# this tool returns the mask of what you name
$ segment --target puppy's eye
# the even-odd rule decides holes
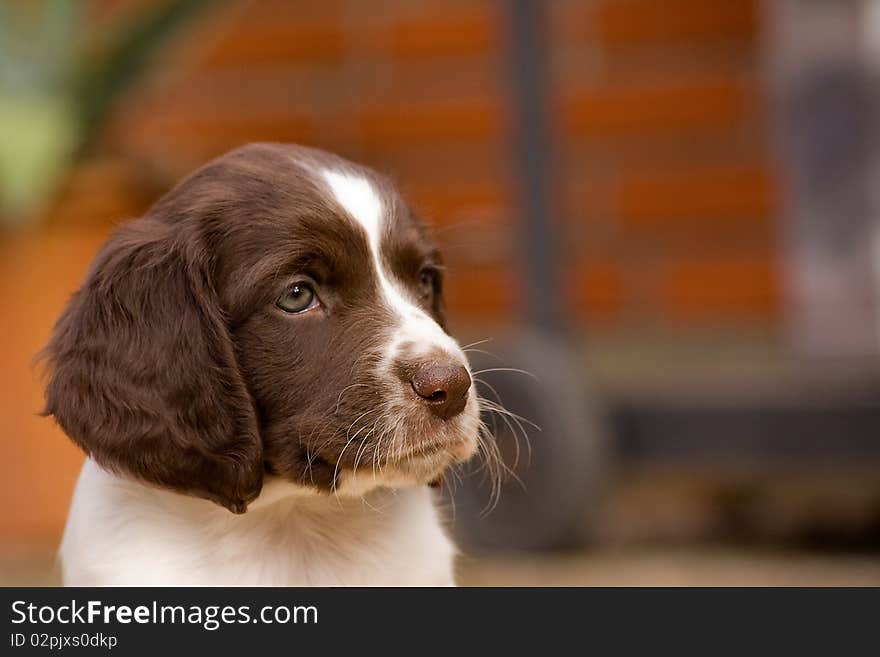
[[[432,267],[426,266],[421,269],[419,273],[419,289],[421,294],[425,297],[429,297],[433,295],[435,288],[438,273],[436,269]]]
[[[312,287],[304,283],[299,283],[294,285],[282,294],[276,301],[276,306],[287,313],[295,314],[304,312],[318,305],[317,297]]]

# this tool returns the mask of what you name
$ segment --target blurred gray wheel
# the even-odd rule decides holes
[[[504,344],[492,343],[492,352],[500,358],[470,353],[478,393],[491,402],[497,402],[496,394],[507,409],[541,428],[536,429],[531,425],[484,410],[483,419],[494,431],[501,457],[517,478],[508,475],[502,483],[499,496],[494,500],[491,482],[477,459],[465,466],[461,482],[451,484],[449,491],[454,505],[454,524],[457,537],[466,547],[508,550],[533,550],[565,547],[583,535],[598,502],[604,458],[603,438],[585,387],[578,376],[578,360],[556,339],[532,334]],[[509,367],[529,371],[535,378],[503,369]],[[526,445],[521,432],[526,432],[531,450]]]

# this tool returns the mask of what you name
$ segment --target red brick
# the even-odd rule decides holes
[[[608,322],[618,319],[623,308],[623,295],[624,291],[622,273],[618,265],[609,262],[595,263],[584,265],[573,265],[564,277],[565,284],[564,297],[566,308],[571,309],[572,319],[583,319],[589,322]]]
[[[498,49],[500,20],[491,6],[486,5],[457,11],[435,10],[426,15],[393,20],[389,29],[389,36],[392,54],[399,57],[457,56],[487,54]]]
[[[284,21],[274,24],[246,24],[235,29],[224,29],[222,38],[213,46],[205,58],[205,66],[234,66],[287,65],[293,63],[302,63],[312,65],[323,63],[335,63],[340,60],[345,46],[344,34],[337,21],[302,22],[296,21]]]
[[[619,83],[569,92],[557,111],[562,130],[576,136],[600,138],[676,133],[686,134],[710,129],[728,129],[756,116],[758,105],[757,91],[754,83],[727,76],[710,78],[688,79],[668,79],[646,82]]]
[[[678,258],[661,268],[659,293],[661,303],[668,311],[670,319],[686,323],[691,322],[745,320],[772,320],[778,313],[781,295],[779,278],[772,253],[760,254],[742,254]]]
[[[634,229],[679,227],[687,229],[701,226],[715,229],[720,225],[747,222],[753,226],[766,227],[774,211],[775,182],[765,163],[755,162],[746,164],[710,165],[691,164],[688,168],[668,169],[624,173],[617,187],[614,204],[623,222]]]
[[[454,180],[442,184],[432,185],[406,185],[403,191],[413,207],[437,225],[443,225],[458,221],[465,217],[477,217],[495,222],[500,221],[503,210],[510,207],[511,201],[509,194],[500,180]]]
[[[204,115],[200,116],[174,115],[170,113],[140,124],[140,129],[131,138],[148,149],[157,142],[167,146],[202,152],[217,152],[253,141],[267,141],[298,142],[307,141],[314,128],[313,124],[307,117],[282,114],[276,116],[266,115],[258,116],[236,115]]]
[[[517,289],[516,274],[509,269],[501,266],[474,266],[467,268],[459,266],[447,276],[445,284],[445,294],[451,320],[455,323],[458,319],[479,320],[509,318],[514,314],[514,295]]]
[[[392,102],[362,110],[359,121],[364,141],[371,147],[407,144],[418,144],[452,140],[484,142],[499,138],[502,133],[502,106],[499,100],[488,98],[479,98],[445,101],[418,102],[408,101]]]
[[[605,0],[596,13],[598,38],[603,46],[611,47],[665,43],[708,42],[713,44],[723,41],[736,41],[751,42],[755,40],[759,21],[759,9],[757,0]]]

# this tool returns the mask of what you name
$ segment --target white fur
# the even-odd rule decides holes
[[[81,471],[60,551],[64,585],[155,585],[188,586],[209,585],[306,586],[453,585],[454,547],[443,531],[428,488],[422,487],[398,490],[378,489],[363,498],[320,495],[278,480],[268,480],[263,492],[244,515],[235,515],[210,502],[149,486],[106,472],[89,458]]]
[[[432,318],[408,299],[405,291],[391,281],[383,266],[380,251],[383,226],[383,202],[368,180],[358,175],[325,169],[322,174],[337,201],[346,211],[366,232],[376,273],[386,302],[397,314],[401,322],[388,347],[388,362],[392,360],[404,343],[409,346],[411,357],[439,349],[467,365],[465,357],[458,345]]]

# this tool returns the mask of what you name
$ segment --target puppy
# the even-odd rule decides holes
[[[83,284],[61,316],[45,353],[49,367],[46,411],[88,455],[78,482],[60,551],[64,583],[70,585],[453,585],[453,546],[444,532],[427,485],[476,452],[479,436],[479,409],[465,353],[445,331],[441,258],[423,226],[387,181],[368,169],[315,149],[277,144],[253,144],[209,162],[161,199],[145,216],[119,228],[97,256]]]

